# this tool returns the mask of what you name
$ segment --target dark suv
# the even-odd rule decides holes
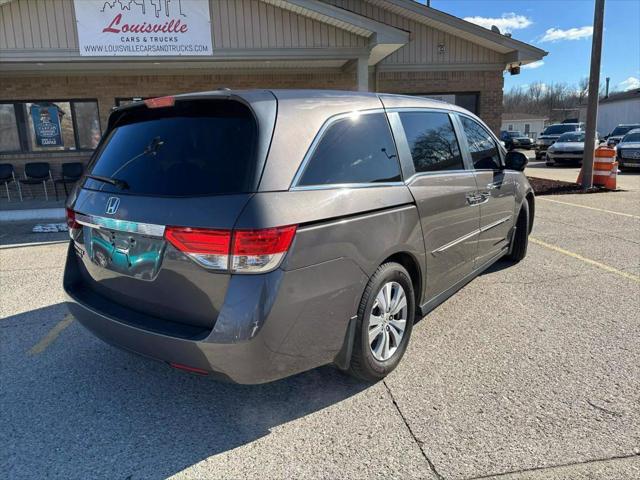
[[[71,311],[82,324],[105,341],[192,372],[215,375],[241,383],[263,383],[331,362],[365,380],[381,379],[395,367],[405,351],[415,318],[426,314],[502,256],[518,261],[524,257],[534,212],[534,195],[523,173],[527,158],[519,152],[506,153],[496,138],[478,118],[458,107],[423,98],[334,91],[218,91],[147,100],[115,110],[83,180],[70,196],[67,207],[71,238],[63,281]]]
[[[518,131],[500,131],[500,140],[502,140],[507,150],[512,150],[517,148],[530,150],[533,146],[533,142],[529,137]]]

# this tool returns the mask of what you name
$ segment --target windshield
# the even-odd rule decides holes
[[[508,131],[508,136],[512,138],[521,137],[524,135],[521,132],[517,131],[510,131],[509,133]]]
[[[584,142],[585,138],[585,133],[583,132],[569,132],[571,133],[566,133],[561,135],[556,142],[560,143],[565,142],[569,143],[580,142]]]
[[[623,138],[621,143],[634,142],[640,142],[640,132],[636,132],[628,134]]]
[[[611,136],[622,136],[629,132],[630,131],[637,128],[640,128],[640,125],[630,125],[626,126],[618,126],[611,132]]]
[[[578,125],[566,124],[559,124],[555,125],[552,125],[548,127],[543,131],[542,135],[557,135],[562,134],[566,132],[572,132],[578,130]]]
[[[141,107],[126,111],[110,132],[97,154],[95,163],[89,173],[96,178],[88,178],[84,187],[109,192],[165,196],[191,196],[217,194],[243,193],[255,190],[257,162],[254,153],[257,134],[256,122],[248,108],[237,101],[219,101],[177,102],[173,108],[152,109]]]

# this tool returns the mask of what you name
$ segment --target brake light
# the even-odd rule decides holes
[[[205,268],[217,270],[229,270],[239,273],[261,273],[277,268],[290,246],[298,226],[285,226],[273,228],[254,230],[221,230],[179,227],[165,227],[165,238],[176,248]]]
[[[165,235],[169,241],[182,251],[191,253],[214,254],[221,254],[228,255],[231,236],[229,231],[191,228],[167,227]]]
[[[67,225],[70,230],[73,229],[77,229],[81,228],[81,226],[76,220],[75,210],[74,212],[71,208],[66,208],[66,219]]]
[[[149,108],[158,108],[169,107],[174,106],[175,102],[175,97],[171,96],[165,96],[163,97],[152,98],[144,100],[145,105]]]
[[[233,236],[231,268],[235,271],[256,272],[268,271],[277,267],[288,250],[295,234],[297,225],[257,230],[235,230]]]
[[[167,227],[165,230],[165,238],[178,249],[206,268],[220,270],[224,270],[228,268],[228,259],[230,250],[231,232],[227,230],[218,230],[194,228],[176,227]]]

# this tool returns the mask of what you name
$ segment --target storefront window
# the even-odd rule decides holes
[[[20,150],[20,144],[14,104],[0,104],[0,152],[12,152]]]
[[[61,101],[52,100],[0,103],[0,152],[6,153],[13,152],[40,152],[82,150],[91,150],[96,147],[100,139],[101,133],[97,102],[93,100]]]
[[[95,149],[101,137],[101,133],[97,105],[95,102],[74,102],[74,111],[78,143],[78,147],[82,149]]]

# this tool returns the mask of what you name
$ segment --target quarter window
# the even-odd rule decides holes
[[[362,183],[392,182],[401,180],[400,168],[394,143],[385,113],[374,113],[349,116],[335,121],[325,132],[312,155],[297,185],[304,186]]]
[[[464,166],[455,132],[448,113],[428,112],[402,112],[400,117],[411,152],[416,173],[446,170],[463,170]]]
[[[469,149],[475,169],[501,169],[501,162],[498,148],[492,137],[485,128],[475,121],[465,116],[460,116],[463,128],[467,138]]]

